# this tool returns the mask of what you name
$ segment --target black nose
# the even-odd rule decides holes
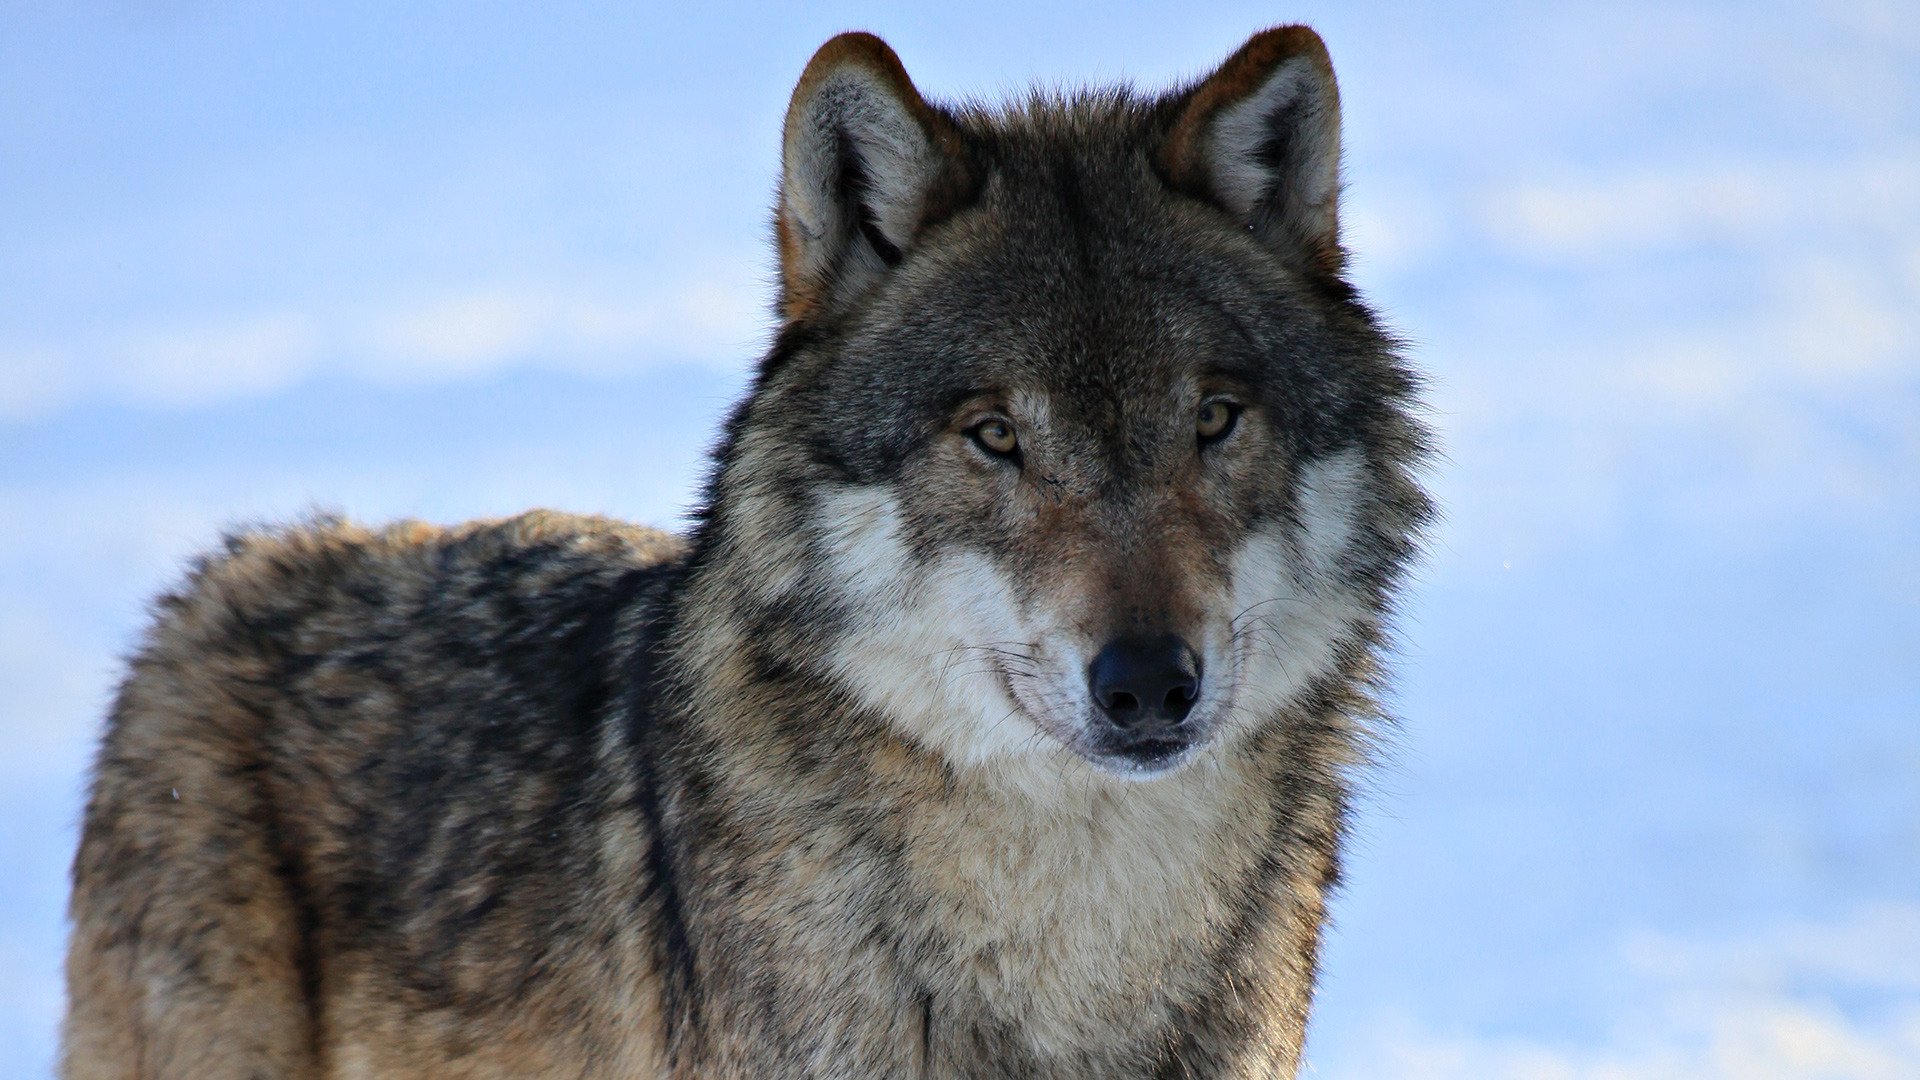
[[[1104,647],[1090,664],[1089,679],[1093,699],[1116,726],[1124,730],[1144,732],[1176,726],[1185,719],[1200,694],[1201,664],[1199,656],[1177,635],[1165,634],[1156,636],[1133,636],[1116,639]]]

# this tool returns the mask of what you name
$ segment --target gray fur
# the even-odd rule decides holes
[[[1353,768],[1363,761],[1384,621],[1428,504],[1409,473],[1423,452],[1410,375],[1374,316],[1339,274],[1335,193],[1288,202],[1289,166],[1272,173],[1285,228],[1250,221],[1237,151],[1270,123],[1279,163],[1304,144],[1337,155],[1337,99],[1317,36],[1284,27],[1257,36],[1212,79],[1156,98],[1118,89],[956,111],[924,102],[879,39],[846,35],[823,48],[796,90],[780,216],[785,325],[719,447],[700,522],[686,540],[599,520],[542,515],[446,530],[317,522],[235,539],[166,600],[113,710],[76,863],[66,1077],[1271,1077],[1296,1073]],[[1165,760],[1128,759],[1085,694],[1086,658],[1116,634],[1183,634],[1207,660],[1200,700]],[[1276,70],[1325,108],[1221,112],[1261,97]],[[1216,442],[1196,438],[1196,409],[1230,400],[1238,423]],[[984,450],[978,417],[998,417],[1020,436],[1017,456]]]

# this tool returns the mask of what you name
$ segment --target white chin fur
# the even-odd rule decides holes
[[[1333,669],[1340,648],[1370,616],[1363,599],[1348,587],[1338,565],[1350,545],[1364,491],[1364,464],[1357,451],[1348,451],[1306,464],[1301,473],[1298,529],[1271,526],[1248,537],[1231,561],[1230,629],[1224,622],[1208,629],[1203,650],[1206,671],[1226,676],[1225,684],[1207,687],[1193,722],[1204,735],[1191,750],[1146,767],[1122,760],[1088,760],[1069,749],[1094,717],[1082,682],[1087,660],[1069,636],[1029,624],[1002,569],[983,553],[958,550],[921,563],[910,556],[903,538],[901,506],[882,487],[846,488],[823,497],[818,511],[830,581],[850,613],[850,625],[829,650],[837,674],[866,704],[884,713],[909,736],[959,766],[1039,760],[1052,772],[1082,764],[1090,774],[1136,782],[1178,773],[1219,750],[1221,742],[1285,709],[1310,683]]]

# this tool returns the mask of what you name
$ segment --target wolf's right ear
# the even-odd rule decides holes
[[[924,227],[953,210],[970,189],[962,134],[949,118],[920,97],[893,50],[871,33],[849,32],[828,40],[808,63],[794,91],[784,124],[783,169],[776,226],[782,275],[781,314],[790,322],[821,315],[858,295],[903,258]]]
[[[1183,93],[1175,104],[1176,114],[1158,151],[1158,166],[1173,187],[1226,210],[1283,259],[1305,270],[1338,274],[1345,260],[1339,239],[1340,100],[1332,66],[1324,41],[1310,28],[1296,25],[1276,27],[1254,35],[1214,73]]]

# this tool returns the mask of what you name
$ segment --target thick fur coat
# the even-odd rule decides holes
[[[321,521],[233,538],[164,599],[110,716],[76,864],[64,1076],[106,1078],[1276,1077],[1296,1072],[1353,770],[1364,756],[1384,617],[1428,506],[1410,474],[1423,450],[1410,377],[1378,321],[1341,276],[1338,96],[1324,46],[1309,29],[1259,33],[1210,78],[1159,97],[1114,90],[960,110],[927,103],[880,40],[860,33],[830,40],[803,73],[787,118],[777,231],[783,327],[718,447],[701,519],[687,537],[549,512],[449,529]]]

